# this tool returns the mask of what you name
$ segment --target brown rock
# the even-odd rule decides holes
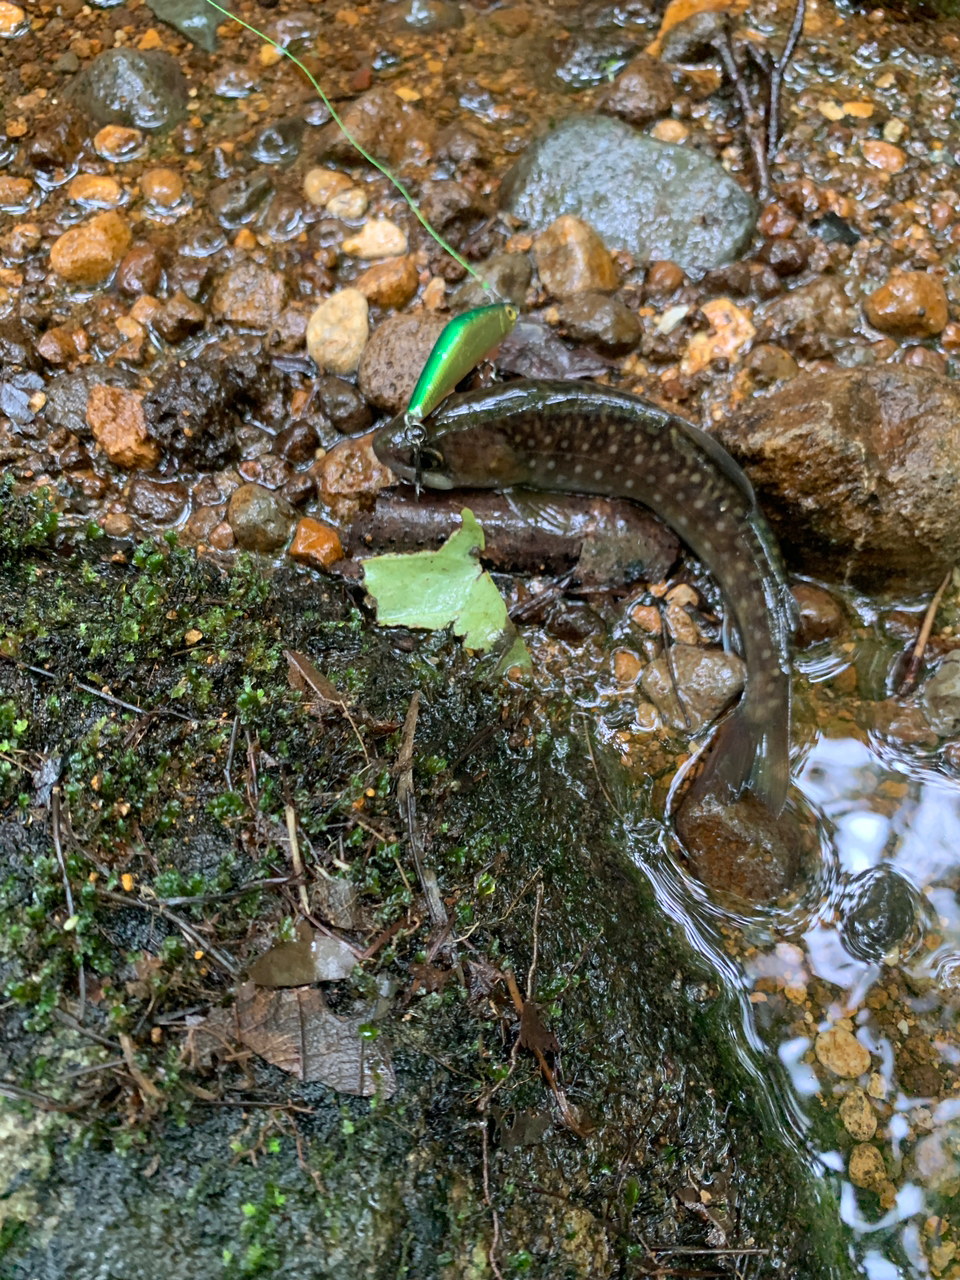
[[[108,124],[99,130],[94,138],[94,148],[101,157],[115,163],[122,163],[139,158],[147,148],[143,132],[138,128],[112,124]]]
[[[367,401],[379,408],[396,413],[404,409],[409,402],[419,376],[439,335],[446,326],[447,318],[425,312],[412,315],[397,315],[389,317],[377,328],[366,345],[357,370],[359,387]]]
[[[243,549],[264,552],[276,551],[286,543],[295,514],[293,508],[282,498],[259,485],[252,483],[241,484],[231,495],[228,504],[228,520],[237,544]]]
[[[579,343],[588,343],[611,355],[623,354],[635,348],[641,336],[641,326],[635,314],[619,298],[599,293],[579,293],[568,299],[558,308],[559,318],[569,337]]]
[[[552,296],[562,298],[585,291],[611,292],[618,286],[618,272],[611,256],[600,237],[586,222],[569,215],[561,215],[534,241],[533,249],[542,284]]]
[[[903,365],[889,364],[871,368],[798,375],[777,392],[718,424],[717,436],[745,468],[778,535],[788,563],[811,576],[877,589],[922,591],[936,586],[948,569],[960,561],[960,524],[956,512],[956,496],[960,489],[960,388],[955,381]]]
[[[671,261],[658,260],[650,263],[647,270],[645,281],[645,293],[650,297],[660,299],[666,298],[673,294],[684,283],[685,274],[679,266]]]
[[[130,514],[142,520],[165,525],[176,523],[182,515],[188,500],[188,493],[185,485],[178,481],[164,483],[144,476],[138,476],[132,480],[127,495],[127,506]]]
[[[355,286],[367,299],[369,303],[388,310],[398,310],[405,306],[416,294],[419,282],[419,274],[412,257],[408,255],[372,266],[363,272],[356,280]]]
[[[181,289],[169,298],[153,318],[152,326],[166,342],[177,343],[203,327],[205,320],[205,314],[203,308],[188,298]]]
[[[877,1128],[877,1115],[863,1090],[854,1087],[844,1098],[840,1106],[840,1116],[845,1129],[857,1142],[869,1142],[875,1135]]]
[[[759,343],[751,350],[746,361],[746,365],[758,386],[769,386],[778,381],[791,378],[798,373],[799,367],[793,357],[783,348],[775,344]]]
[[[435,137],[435,127],[424,113],[400,99],[389,85],[378,85],[350,104],[342,114],[345,134],[332,123],[324,127],[318,149],[320,154],[354,163],[357,153],[345,133],[380,161],[392,169],[411,164],[421,164],[430,157]]]
[[[947,297],[942,280],[924,271],[908,271],[892,274],[885,283],[867,297],[864,303],[864,312],[870,324],[881,331],[908,337],[930,337],[943,332],[949,318]]]
[[[805,648],[824,639],[836,637],[843,630],[845,620],[842,608],[835,598],[822,588],[812,584],[798,583],[791,589],[798,608],[799,618],[796,639],[798,647]]]
[[[698,880],[712,890],[731,895],[748,902],[773,903],[794,885],[803,857],[812,855],[810,849],[805,847],[802,830],[791,810],[785,809],[777,818],[747,790],[737,801],[725,803],[712,794],[698,799],[692,795],[683,799],[674,816],[676,831],[683,843],[687,863]]]
[[[5,174],[0,174],[0,209],[23,211],[28,207],[34,190],[33,182],[27,178],[21,178]]]
[[[67,283],[90,287],[104,283],[119,264],[130,243],[131,233],[125,218],[115,211],[107,211],[98,215],[61,235],[53,245],[50,252],[51,266]]]
[[[329,526],[309,517],[303,517],[298,523],[294,538],[288,552],[292,558],[311,567],[324,569],[343,557],[343,551],[337,531]]]
[[[319,305],[311,315],[307,325],[305,337],[308,353],[321,371],[334,374],[352,373],[356,370],[367,345],[369,331],[368,318],[368,304],[364,295],[356,288],[346,288],[335,293]]]
[[[647,666],[641,679],[641,686],[647,698],[656,705],[666,723],[675,729],[695,732],[707,724],[736,697],[743,687],[746,669],[742,659],[735,654],[677,643],[671,647],[669,665],[665,657],[657,658]],[[683,704],[681,708],[677,695],[678,690]]]
[[[76,174],[67,188],[67,195],[70,200],[110,208],[120,204],[123,199],[123,191],[119,183],[112,176],[86,173]]]
[[[223,521],[214,528],[210,534],[209,539],[210,546],[218,550],[232,550],[236,543],[236,539],[232,527],[227,521]]]
[[[319,436],[316,426],[308,420],[297,419],[281,431],[274,440],[274,451],[293,465],[300,465],[313,459],[319,443]]]
[[[832,1027],[816,1036],[814,1048],[817,1060],[833,1074],[847,1078],[859,1077],[869,1070],[871,1061],[870,1053],[855,1037],[850,1031],[842,1027]]]
[[[132,245],[119,264],[116,280],[117,287],[128,296],[137,297],[145,294],[152,295],[157,292],[162,278],[163,269],[160,255],[155,246],[145,243]]]
[[[226,508],[223,504],[214,506],[200,506],[188,518],[180,540],[189,546],[209,542],[212,532],[224,519]]]
[[[833,349],[832,339],[851,337],[858,322],[858,309],[846,294],[842,281],[835,277],[823,276],[759,307],[753,316],[760,339],[789,339],[799,354],[809,358],[830,354]]]
[[[674,101],[677,95],[671,72],[660,62],[644,52],[632,59],[601,98],[598,105],[601,111],[618,116],[632,124],[642,125],[670,113]]]
[[[175,170],[167,167],[158,167],[147,171],[141,178],[140,185],[144,197],[151,203],[159,208],[166,209],[173,208],[184,198],[185,186],[182,176]]]
[[[142,393],[98,383],[92,387],[87,400],[86,419],[95,439],[113,464],[126,469],[150,470],[159,461],[160,451],[155,441],[149,437],[142,405]]]
[[[285,286],[283,274],[252,262],[244,262],[231,268],[219,279],[210,305],[215,315],[233,323],[256,329],[269,329],[283,307]]]
[[[69,326],[54,326],[43,334],[36,344],[37,353],[49,364],[58,365],[69,363],[78,358],[80,352],[77,342],[75,329]]]
[[[866,1143],[862,1143],[856,1146],[851,1153],[848,1170],[851,1182],[856,1186],[877,1192],[881,1191],[885,1186],[887,1181],[886,1170],[882,1155],[877,1148]]]
[[[861,144],[861,150],[864,157],[871,166],[890,173],[896,173],[902,170],[906,162],[906,156],[902,149],[891,143],[878,139],[866,139]]]
[[[378,461],[372,447],[373,433],[362,437],[340,441],[320,460],[315,470],[318,486],[323,496],[328,498],[375,494],[395,481],[392,473]]]

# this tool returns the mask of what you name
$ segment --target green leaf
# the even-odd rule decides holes
[[[485,653],[496,646],[508,647],[509,662],[501,662],[501,670],[512,665],[530,665],[526,649],[510,622],[505,605],[489,574],[482,568],[477,554],[484,549],[484,534],[470,509],[461,512],[462,526],[438,551],[405,555],[391,554],[369,558],[364,565],[366,591],[376,599],[378,624],[435,630],[453,625],[455,635],[461,636],[468,647]]]

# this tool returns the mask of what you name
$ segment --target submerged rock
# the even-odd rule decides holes
[[[846,950],[856,958],[865,961],[878,961],[916,932],[918,917],[918,895],[916,890],[901,874],[886,866],[880,866],[862,873],[849,885],[849,896],[843,912],[842,936]]]
[[[507,175],[502,186],[502,207],[539,230],[563,214],[572,214],[590,223],[608,246],[631,251],[640,260],[670,260],[694,275],[735,259],[750,240],[756,219],[755,202],[715,161],[691,149],[658,142],[615,118],[578,116],[569,119],[535,143]]]
[[[161,50],[142,51],[121,47],[102,52],[71,84],[67,95],[98,125],[113,123],[139,127],[148,131],[169,128],[186,114],[188,102],[188,86],[180,66],[171,55]]]
[[[830,581],[845,581],[864,589],[921,591],[937,585],[946,571],[960,559],[960,526],[955,501],[960,483],[960,387],[953,381],[925,370],[896,365],[800,375],[744,413],[719,423],[717,436],[744,467],[777,534],[788,563],[797,570]]]

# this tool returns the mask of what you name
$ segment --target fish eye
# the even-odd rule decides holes
[[[425,472],[441,470],[444,464],[442,454],[438,451],[428,446],[426,446],[420,449],[419,458],[419,464],[420,470]]]

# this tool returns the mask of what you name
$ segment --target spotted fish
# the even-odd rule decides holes
[[[378,456],[398,476],[436,489],[521,487],[616,496],[641,502],[669,524],[716,577],[740,634],[747,669],[746,686],[738,706],[721,725],[694,786],[697,793],[734,801],[747,788],[775,815],[783,808],[788,789],[791,688],[791,649],[795,609],[775,541],[746,476],[716,440],[692,424],[639,397],[595,385],[525,380],[451,397],[423,422],[423,430],[413,438],[402,416],[380,428],[373,445]]]

